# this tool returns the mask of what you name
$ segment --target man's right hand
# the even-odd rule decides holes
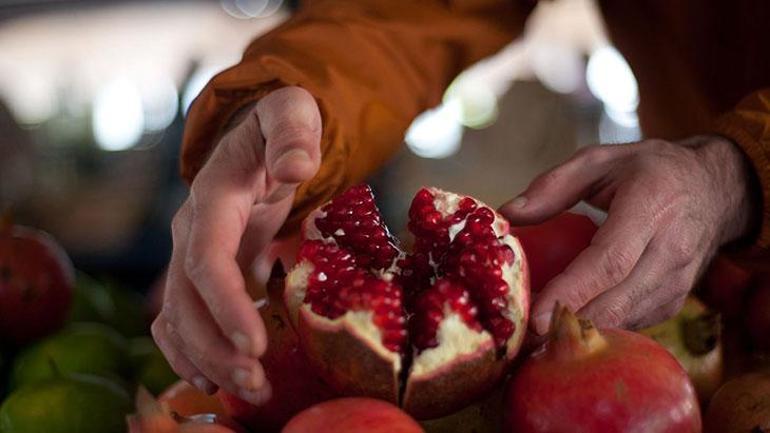
[[[189,196],[172,221],[173,251],[169,267],[162,309],[152,326],[153,336],[176,373],[210,395],[220,387],[254,404],[261,404],[271,397],[271,389],[259,360],[267,345],[264,325],[246,290],[242,273],[269,244],[283,224],[290,211],[297,185],[315,176],[320,164],[321,115],[314,99],[307,91],[297,87],[288,87],[274,91],[260,100],[220,141],[192,184]]]

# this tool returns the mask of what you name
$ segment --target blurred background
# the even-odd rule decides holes
[[[80,270],[117,279],[143,291],[164,268],[171,251],[170,219],[188,192],[178,176],[178,152],[188,106],[207,81],[218,71],[237,62],[248,42],[288,18],[299,2],[271,0],[169,1],[0,1],[0,209],[13,211],[15,221],[47,230],[60,240]],[[403,228],[410,198],[418,187],[428,184],[473,195],[496,206],[520,192],[536,174],[569,156],[578,147],[586,144],[629,141],[639,139],[636,114],[638,98],[636,82],[625,60],[608,42],[598,10],[592,0],[559,0],[540,4],[530,20],[524,37],[460,75],[447,91],[442,104],[418,117],[408,131],[401,153],[371,179],[387,221],[396,233]]]

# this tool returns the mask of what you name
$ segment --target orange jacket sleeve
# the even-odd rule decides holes
[[[717,120],[717,132],[731,139],[740,146],[750,160],[757,175],[762,191],[762,205],[761,226],[757,245],[764,248],[770,247],[770,87],[754,93],[743,99],[734,110],[723,115]]]
[[[299,186],[288,226],[292,226],[311,209],[353,183],[359,182],[383,164],[400,146],[405,130],[416,115],[439,102],[444,90],[455,76],[470,64],[497,51],[520,33],[531,6],[523,6],[512,0],[349,0],[312,0],[287,22],[253,42],[246,51],[240,63],[216,76],[196,99],[189,112],[183,142],[181,165],[183,177],[190,183],[221,135],[229,120],[238,109],[281,86],[298,85],[308,90],[317,99],[323,119],[322,166],[315,178]]]

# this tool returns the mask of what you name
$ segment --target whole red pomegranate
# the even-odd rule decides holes
[[[284,433],[396,433],[425,433],[418,423],[397,407],[385,401],[368,398],[341,398],[324,402],[305,410],[290,420],[281,432]]]
[[[519,240],[527,256],[530,273],[532,292],[537,293],[553,278],[564,271],[571,262],[585,249],[589,246],[592,239],[598,228],[594,222],[588,216],[570,212],[564,212],[540,224],[525,226],[512,227],[511,231]]]
[[[280,262],[276,262],[267,284],[268,303],[260,309],[260,314],[264,322],[268,338],[268,349],[260,360],[272,387],[272,398],[260,406],[255,406],[223,390],[218,391],[217,395],[224,406],[228,415],[247,426],[264,433],[278,432],[292,416],[316,403],[332,398],[334,395],[327,385],[315,375],[309,367],[308,361],[304,353],[300,348],[298,338],[288,319],[282,296],[284,287],[285,272]],[[264,289],[251,289],[255,293],[264,293]]]
[[[720,254],[711,262],[701,281],[702,288],[705,301],[728,319],[739,317],[744,311],[747,296],[753,283],[752,272],[724,254]]]
[[[580,320],[565,308],[557,306],[554,312],[549,341],[531,355],[514,374],[507,388],[505,422],[505,432],[528,433],[629,433],[634,432],[657,433],[697,433],[701,431],[701,421],[698,403],[694,389],[682,367],[668,351],[650,338],[628,331],[616,329],[597,330],[589,321]]]
[[[400,405],[417,419],[428,419],[446,415],[470,404],[487,394],[501,378],[507,366],[520,348],[526,327],[529,303],[528,267],[519,242],[509,232],[509,223],[489,207],[475,199],[434,188],[422,188],[411,203],[408,227],[414,238],[413,252],[402,252],[382,221],[369,186],[361,185],[352,188],[310,214],[304,222],[297,262],[286,278],[286,303],[304,349],[317,373],[341,394],[375,397]]]
[[[757,349],[764,351],[770,351],[770,273],[757,278],[757,284],[749,298],[746,320],[746,324],[753,346]]]
[[[7,341],[16,345],[22,345],[53,332],[64,323],[72,301],[74,282],[74,270],[71,262],[64,251],[51,236],[41,231],[0,221],[0,341]]]

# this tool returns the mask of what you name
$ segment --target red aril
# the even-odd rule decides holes
[[[334,389],[343,394],[376,397],[402,406],[408,413],[420,419],[439,417],[462,408],[487,394],[498,382],[521,345],[528,315],[529,287],[527,262],[517,238],[509,234],[509,223],[489,207],[475,199],[433,188],[423,188],[416,194],[409,212],[409,230],[414,236],[414,250],[402,252],[382,221],[369,186],[361,185],[352,188],[310,214],[303,224],[303,238],[295,265],[286,278],[286,305],[312,366]]]
[[[533,225],[512,227],[511,232],[519,239],[526,254],[529,266],[532,292],[537,293],[554,277],[564,271],[571,262],[586,248],[590,245],[591,240],[597,229],[596,224],[587,216],[570,212],[563,212],[555,217],[540,224]]]
[[[74,282],[74,270],[71,262],[62,248],[48,235],[44,232],[21,226],[7,224],[0,221],[0,341],[7,341],[16,345],[22,345],[49,334],[59,328],[65,321],[72,301]]]
[[[391,404],[381,400],[366,398],[342,398],[321,403],[303,411],[289,421],[281,433],[421,433],[425,433],[417,422],[397,407]]]
[[[589,321],[580,320],[566,309],[557,305],[552,322],[549,340],[528,358],[514,374],[508,386],[506,399],[505,432],[528,433],[622,433],[638,432],[653,433],[698,433],[702,430],[699,406],[694,389],[682,367],[666,349],[648,337],[628,331],[616,329],[597,330]]]
[[[298,338],[288,319],[282,297],[285,273],[280,262],[275,262],[266,288],[268,304],[259,309],[266,330],[268,341],[267,352],[259,359],[272,386],[272,394],[270,400],[259,406],[255,406],[223,390],[218,391],[217,396],[225,408],[225,413],[242,424],[263,433],[278,432],[292,416],[316,403],[332,398],[335,394],[310,370],[305,353],[300,349]],[[255,292],[265,292],[256,288]]]

